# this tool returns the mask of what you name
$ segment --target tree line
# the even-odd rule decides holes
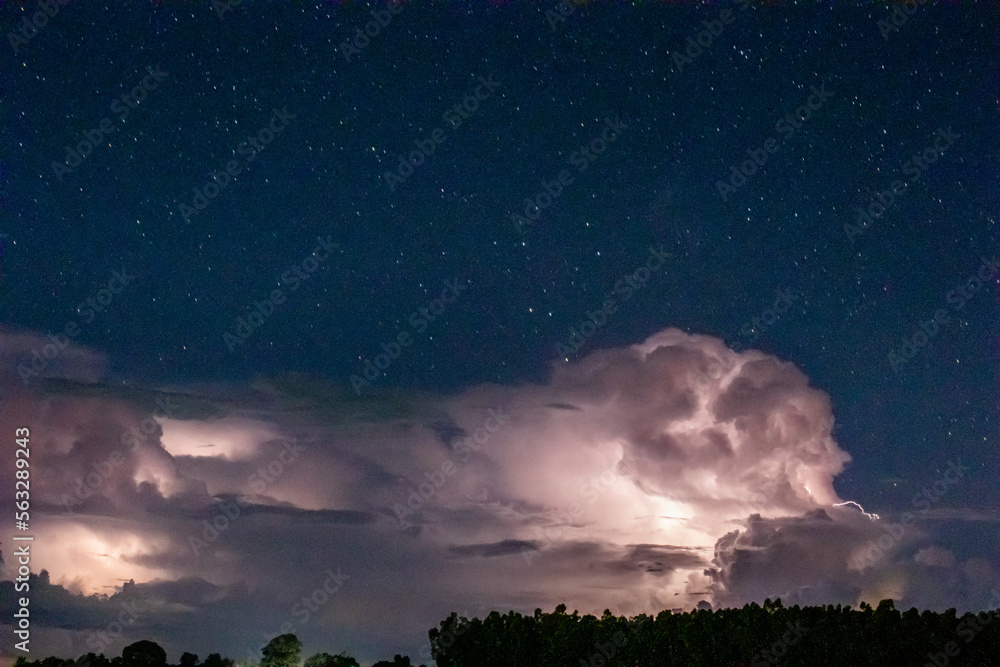
[[[662,611],[654,617],[643,614],[632,618],[616,617],[607,609],[602,616],[567,614],[563,604],[547,615],[536,609],[533,616],[493,612],[483,620],[463,618],[454,613],[429,633],[433,656],[438,667],[478,666],[487,667],[542,665],[558,667],[648,666],[653,667],[731,667],[806,666],[882,667],[886,665],[1000,667],[1000,623],[992,623],[1000,610],[958,617],[954,608],[941,613],[911,609],[900,614],[891,599],[881,601],[875,609],[863,602],[858,610],[847,606],[784,607],[780,600],[766,600],[763,606],[753,603],[737,609],[702,609],[681,613]]]
[[[885,665],[1000,667],[1000,623],[994,623],[1000,610],[957,615],[955,608],[940,613],[913,608],[901,613],[890,599],[881,601],[876,608],[862,602],[859,609],[839,605],[783,607],[781,600],[766,600],[762,607],[754,602],[737,609],[701,609],[680,613],[663,611],[654,616],[616,617],[607,609],[601,617],[566,612],[566,605],[558,605],[551,614],[536,609],[533,615],[492,612],[485,619],[461,617],[454,612],[429,632],[432,656],[437,667],[627,667],[731,667],[808,666],[881,667]],[[14,667],[244,667],[214,652],[201,663],[195,654],[183,653],[177,666],[168,665],[163,648],[146,640],[126,646],[119,658],[90,653],[75,660],[55,658],[31,661],[19,657]],[[292,633],[274,637],[262,651],[259,667],[360,667],[358,661],[346,654],[318,653],[301,662],[301,641]],[[378,661],[373,667],[412,667],[409,657],[397,655],[391,660]]]
[[[237,662],[214,652],[200,663],[196,654],[185,652],[181,655],[179,664],[168,664],[165,650],[153,641],[141,640],[125,647],[120,656],[109,659],[102,654],[87,653],[74,660],[54,657],[31,661],[22,656],[15,663],[15,667],[246,667],[246,663]],[[262,650],[262,657],[257,667],[361,667],[355,659],[345,653],[334,655],[324,652],[317,653],[301,662],[301,641],[293,634],[284,634],[273,638]],[[373,667],[414,667],[408,658],[397,654],[391,661],[385,660],[377,662]]]

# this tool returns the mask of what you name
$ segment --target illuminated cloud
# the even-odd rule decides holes
[[[238,389],[200,387],[198,393],[66,383],[11,391],[0,409],[0,430],[10,433],[31,414],[37,570],[50,572],[47,616],[69,656],[85,652],[94,633],[120,608],[123,594],[142,605],[144,616],[105,649],[111,654],[137,638],[154,637],[174,653],[219,651],[243,659],[287,626],[315,648],[366,646],[374,655],[417,654],[428,628],[452,611],[479,616],[491,610],[550,608],[561,602],[585,611],[635,614],[711,602],[716,608],[779,595],[791,602],[850,602],[885,593],[938,605],[949,599],[939,571],[953,572],[960,582],[997,577],[989,561],[964,558],[930,544],[926,526],[914,524],[869,563],[865,550],[884,533],[889,520],[873,520],[837,496],[832,482],[851,457],[833,441],[831,401],[792,365],[756,351],[733,352],[717,339],[669,329],[629,348],[596,351],[578,361],[556,364],[549,384],[512,387],[483,384],[451,396],[361,397],[298,375]],[[346,577],[315,611],[302,604],[336,575]],[[2,461],[0,475],[13,475],[12,461]]]

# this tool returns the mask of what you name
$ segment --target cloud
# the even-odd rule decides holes
[[[526,551],[532,551],[537,549],[537,544],[529,541],[513,540],[503,540],[503,541],[491,543],[456,546],[449,547],[449,551],[459,556],[487,558],[516,554],[520,554]]]
[[[759,515],[749,517],[745,530],[734,530],[716,542],[713,563],[713,600],[720,606],[741,606],[748,601],[779,597],[787,604],[855,604],[861,589],[859,574],[850,571],[851,554],[863,549],[866,539],[878,538],[878,531],[857,512],[818,509],[797,517],[763,518]],[[841,520],[831,518],[831,513],[836,514]]]
[[[584,409],[588,426],[599,429],[605,439],[622,444],[621,466],[645,491],[690,504],[697,512],[704,509],[714,516],[721,510],[741,511],[748,498],[763,494],[768,511],[798,512],[839,501],[831,482],[850,458],[830,437],[833,419],[829,397],[808,385],[807,377],[790,364],[753,351],[739,355],[727,349],[720,340],[669,329],[632,348],[597,352],[577,364],[558,367],[551,390]]]
[[[88,383],[95,383],[103,376],[107,361],[105,355],[73,342],[63,333],[45,336],[31,332],[15,331],[0,328],[0,381],[11,384],[19,383],[26,384],[52,378]]]
[[[956,559],[953,553],[946,549],[935,546],[931,546],[919,550],[915,555],[914,560],[919,563],[930,566],[937,566],[945,568],[953,568],[956,563]]]
[[[973,576],[989,582],[997,570],[990,560],[935,549],[930,522],[916,521],[870,564],[864,552],[883,535],[889,520],[874,522],[852,507],[841,507],[832,482],[851,457],[833,441],[831,401],[792,365],[756,351],[734,352],[717,339],[669,329],[627,348],[596,351],[574,362],[556,364],[549,383],[517,387],[483,384],[446,397],[418,393],[356,397],[347,390],[299,374],[258,381],[249,387],[120,388],[69,381],[10,392],[0,411],[2,433],[29,423],[32,432],[34,568],[51,572],[44,624],[68,656],[86,652],[88,633],[99,632],[124,596],[142,606],[144,615],[108,641],[108,653],[147,635],[163,644],[173,659],[182,650],[246,657],[287,626],[315,650],[348,648],[371,658],[418,651],[429,628],[452,611],[479,616],[491,610],[551,608],[560,603],[598,613],[607,607],[624,614],[693,607],[706,598],[716,608],[780,595],[783,600],[828,602],[889,593],[936,604],[951,599],[974,601]],[[321,592],[332,571],[346,577],[335,593]],[[958,589],[947,591],[941,570],[954,574]],[[0,475],[14,475],[10,458],[0,462]]]
[[[922,511],[907,525],[885,517],[873,521],[856,510],[838,507],[815,510],[798,517],[768,518],[751,515],[744,530],[732,531],[717,542],[710,575],[713,581],[711,588],[715,606],[737,607],[752,601],[780,597],[785,604],[814,605],[832,604],[859,605],[863,600],[874,606],[882,599],[893,598],[899,608],[977,610],[986,608],[990,591],[1000,583],[1000,568],[988,559],[973,556],[962,562],[951,551],[932,544],[934,519]],[[983,542],[995,539],[995,534]]]

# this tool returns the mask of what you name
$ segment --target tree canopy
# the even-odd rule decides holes
[[[570,612],[560,603],[551,614],[536,608],[533,615],[492,612],[485,619],[461,617],[454,612],[429,631],[432,655],[438,667],[502,667],[536,665],[547,667],[716,667],[820,666],[948,665],[952,667],[1000,667],[1000,622],[995,622],[1000,610],[958,616],[954,608],[941,613],[913,609],[900,613],[892,600],[882,600],[875,608],[863,602],[858,610],[842,606],[785,607],[780,600],[765,599],[763,606],[752,603],[738,609],[711,610],[707,604],[690,612],[676,613],[668,611],[628,618],[606,611],[599,617]],[[52,657],[32,661],[19,657],[14,667],[167,667],[165,651],[154,642],[144,640],[125,647],[120,658],[88,653],[75,660]],[[294,633],[274,637],[263,649],[259,667],[356,667],[360,664],[347,654],[316,653],[301,663],[302,643]],[[184,652],[177,667],[233,667],[233,661],[212,652],[200,665],[195,654]],[[376,663],[373,667],[413,667],[409,657],[399,655]]]
[[[122,667],[166,667],[166,653],[164,649],[154,642],[147,640],[141,640],[125,647],[122,651],[121,660]]]
[[[359,663],[352,657],[345,654],[333,655],[324,652],[315,654],[305,661],[304,667],[360,667]]]
[[[535,665],[570,667],[610,665],[664,667],[693,667],[725,665],[729,667],[800,666],[865,666],[943,664],[976,667],[1000,666],[1000,623],[990,623],[998,611],[957,617],[954,608],[941,614],[913,609],[900,615],[892,600],[883,600],[876,609],[863,603],[860,610],[837,606],[785,608],[780,601],[767,599],[761,607],[754,602],[739,609],[712,610],[703,608],[683,613],[661,612],[655,616],[616,617],[607,609],[602,616],[567,614],[565,605],[560,605],[549,615],[536,608],[534,616],[493,612],[484,619],[459,617],[455,612],[428,633],[437,667]]]
[[[259,667],[299,667],[302,643],[295,634],[283,634],[272,639],[262,650],[263,656]]]

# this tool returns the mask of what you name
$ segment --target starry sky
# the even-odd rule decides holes
[[[311,650],[347,651],[369,662],[403,652],[426,661],[426,630],[448,614],[555,606],[629,614],[764,600],[855,604],[893,596],[901,607],[981,609],[999,578],[1000,257],[996,6],[786,8],[745,3],[293,3],[53,3],[55,4],[5,3],[0,9],[5,44],[0,45],[0,433],[12,453],[15,428],[31,429],[33,561],[34,652],[67,656],[153,638],[176,660],[182,650],[245,658],[289,626]],[[3,520],[3,622],[13,608],[12,520]],[[15,474],[13,453],[0,461],[5,490]]]

